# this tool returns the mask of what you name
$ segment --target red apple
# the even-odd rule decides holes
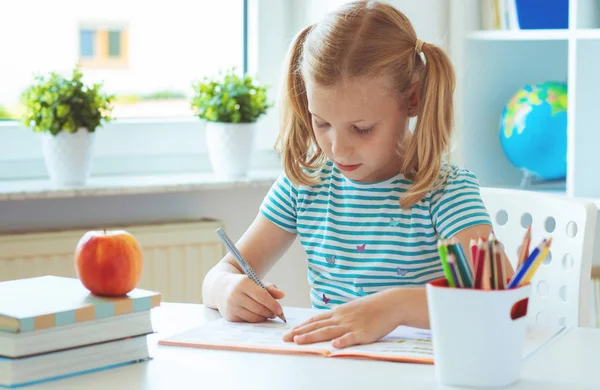
[[[133,235],[123,230],[105,231],[89,231],[83,235],[76,246],[75,255],[75,266],[78,277],[84,286],[94,294],[102,296],[122,296],[133,290],[139,282],[142,273],[143,259],[141,248]]]

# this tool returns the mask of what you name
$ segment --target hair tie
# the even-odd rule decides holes
[[[422,48],[425,42],[420,39],[417,38],[415,46],[415,51],[418,55],[419,54],[422,52]]]

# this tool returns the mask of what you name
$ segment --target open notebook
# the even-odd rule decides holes
[[[159,345],[204,348],[286,354],[301,354],[320,355],[328,357],[336,357],[359,358],[403,362],[433,364],[433,348],[430,330],[400,326],[388,335],[377,342],[340,349],[333,348],[330,342],[324,342],[305,345],[297,345],[292,342],[284,342],[281,337],[287,330],[308,319],[318,311],[307,309],[286,310],[287,324],[277,319],[255,324],[249,323],[234,323],[221,319],[209,322],[202,326],[159,340]],[[522,357],[526,358],[559,333],[563,328],[533,328],[529,331]]]

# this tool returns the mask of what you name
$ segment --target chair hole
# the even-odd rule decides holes
[[[543,261],[544,266],[545,265],[549,265],[551,263],[552,259],[552,253],[553,252],[549,251],[546,257]]]
[[[506,210],[499,210],[496,214],[496,221],[500,226],[504,226],[508,221],[508,214]]]
[[[562,262],[563,268],[566,270],[570,270],[572,269],[574,264],[574,260],[572,256],[568,253],[566,253],[563,257]]]
[[[571,221],[567,224],[566,229],[566,233],[568,237],[573,238],[577,235],[578,229],[577,225],[575,222]]]
[[[565,318],[564,316],[559,318],[559,326],[566,326],[567,322],[566,316]]]
[[[548,296],[549,287],[547,282],[545,280],[541,280],[537,285],[537,290],[539,295],[544,298]]]
[[[545,221],[545,228],[546,232],[551,233],[555,230],[556,226],[556,222],[554,218],[552,217],[548,217]]]
[[[560,287],[559,292],[559,296],[562,302],[564,303],[568,303],[567,294],[567,286],[564,285]]]
[[[538,312],[536,316],[536,320],[537,324],[542,325],[546,325],[547,323],[547,315],[545,312],[541,311],[542,312]]]
[[[524,213],[521,217],[521,226],[526,229],[527,228],[531,225],[532,225],[533,219],[530,213]]]

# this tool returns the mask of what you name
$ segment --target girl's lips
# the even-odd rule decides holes
[[[341,170],[346,171],[351,171],[355,170],[360,167],[361,164],[349,165],[344,165],[336,162],[336,164]]]

